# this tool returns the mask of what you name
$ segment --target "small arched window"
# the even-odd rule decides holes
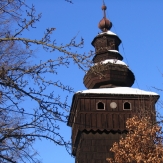
[[[124,102],[123,107],[124,110],[131,110],[131,104],[128,102]]]
[[[97,110],[105,110],[105,104],[102,102],[98,102],[96,105]]]

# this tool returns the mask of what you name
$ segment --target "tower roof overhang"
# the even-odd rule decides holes
[[[159,96],[158,94],[154,92],[141,90],[137,88],[125,87],[116,87],[114,88],[107,88],[95,89],[91,89],[79,91],[76,93],[92,94],[107,94],[122,95],[141,95],[145,96],[143,95],[152,96]]]
[[[72,126],[72,122],[74,118],[74,116],[76,112],[77,107],[79,99],[87,98],[91,99],[92,98],[99,98],[99,99],[104,97],[110,99],[116,98],[117,99],[136,99],[145,100],[145,99],[154,101],[155,104],[158,100],[160,96],[156,93],[154,92],[141,90],[136,88],[126,87],[116,87],[114,88],[107,88],[91,89],[79,91],[74,94],[70,111],[70,113],[67,124],[68,126]]]
[[[91,44],[94,46],[94,43],[96,39],[101,37],[105,36],[109,37],[108,36],[111,38],[115,39],[118,45],[122,42],[118,36],[114,33],[110,31],[106,31],[108,32],[103,32],[98,34],[93,40]]]

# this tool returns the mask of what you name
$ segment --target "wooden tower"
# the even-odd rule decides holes
[[[160,96],[153,92],[149,92],[134,88],[131,88],[134,82],[135,78],[133,73],[123,61],[122,62],[123,58],[119,52],[118,48],[121,42],[120,38],[114,33],[110,31],[112,24],[106,17],[105,11],[107,6],[103,5],[102,10],[104,11],[104,15],[103,19],[99,22],[99,28],[103,31],[93,39],[92,44],[95,48],[95,55],[93,59],[94,64],[86,74],[83,81],[88,90],[80,91],[74,94],[70,113],[68,121],[68,126],[72,127],[72,153],[76,158],[76,163],[106,163],[106,158],[113,157],[113,153],[110,152],[110,149],[115,141],[117,143],[121,136],[126,135],[126,127],[125,123],[127,118],[131,117],[136,114],[144,114],[149,113],[155,116],[155,104]]]

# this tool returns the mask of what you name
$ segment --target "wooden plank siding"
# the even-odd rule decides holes
[[[126,100],[102,99],[96,98],[98,99],[89,99],[85,98],[87,99],[82,99],[80,100],[80,104],[76,114],[75,121],[76,125],[79,125],[80,130],[86,129],[87,130],[92,130],[90,129],[97,130],[123,130],[127,129],[125,127],[126,118],[131,117],[131,114],[135,114],[136,112],[135,105],[137,105],[138,104],[133,101],[135,100]],[[99,101],[104,103],[105,105],[105,109],[103,110],[97,110],[96,105]],[[125,102],[128,101],[131,105],[132,109],[130,110],[123,110],[123,103]],[[110,108],[110,103],[112,102],[116,102],[117,104],[117,108],[113,109]]]
[[[81,112],[83,113],[78,113],[78,117],[79,121],[78,121],[79,123],[74,124],[74,126],[78,125],[80,130],[99,130],[103,131],[104,130],[126,130],[125,123],[127,119],[128,118],[132,117],[133,113],[120,114],[116,113],[106,113],[108,114],[100,113],[85,113]]]
[[[81,138],[80,146],[78,147],[78,151],[76,157],[77,158],[76,162],[80,163],[107,163],[106,158],[114,156],[113,155],[113,153],[109,150],[112,146],[112,144],[118,140],[121,136],[125,136],[125,133],[114,133],[110,132],[106,133],[105,132],[101,133],[96,132],[98,133],[88,133],[90,134],[83,133],[82,137]],[[93,159],[93,162],[92,161]]]
[[[74,99],[71,110],[68,122],[68,126],[72,126],[72,154],[81,161],[78,163],[90,163],[92,159],[96,162],[92,163],[105,163],[105,161],[101,161],[100,157],[104,158],[109,153],[110,157],[109,149],[114,142],[120,138],[116,138],[116,134],[108,134],[111,133],[121,133],[126,132],[126,120],[134,115],[140,114],[144,111],[152,112],[151,113],[155,121],[155,106],[156,98],[152,97],[142,96],[134,96],[128,95],[130,96],[117,95],[119,96],[111,95],[106,95],[102,94],[96,95],[82,95],[82,97],[80,93],[80,96],[76,96]],[[131,110],[124,110],[123,106],[126,101],[131,105]],[[97,109],[97,105],[100,101],[105,105],[104,109]],[[117,103],[117,107],[113,110],[110,106],[111,101]]]

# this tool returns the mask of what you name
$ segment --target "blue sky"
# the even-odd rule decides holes
[[[112,31],[118,35],[122,41],[122,43],[119,50],[124,59],[123,61],[129,65],[130,69],[134,72],[136,79],[135,83],[133,87],[149,91],[157,92],[158,91],[151,87],[163,88],[163,80],[162,76],[163,70],[163,31],[163,1],[161,0],[104,0],[107,7],[106,14],[113,24]],[[98,28],[98,22],[102,19],[103,15],[101,8],[102,4],[102,0],[73,0],[74,4],[70,4],[62,0],[34,0],[28,0],[28,4],[34,4],[38,13],[42,13],[42,20],[36,24],[37,28],[34,30],[30,30],[26,35],[27,37],[36,38],[40,38],[45,29],[49,27],[55,27],[56,29],[53,36],[57,41],[59,43],[67,43],[73,37],[77,35],[77,39],[84,38],[85,42],[83,49],[78,49],[79,53],[88,52],[94,49],[91,44],[92,39],[101,31]],[[70,163],[74,162],[74,158],[69,155],[64,148],[45,141],[39,141],[34,145],[39,153],[43,163]],[[72,64],[69,69],[61,68],[59,71],[59,75],[54,77],[54,79],[58,78],[73,87],[75,91],[86,89],[83,84],[84,73],[73,64]],[[60,54],[57,52],[47,54],[41,48],[37,50],[35,59],[38,60],[42,57],[47,57],[54,58]],[[65,125],[62,125],[61,132],[67,140],[71,138],[71,129]],[[69,94],[69,104],[71,104],[72,94]],[[64,99],[66,94],[58,91]],[[158,92],[161,95],[163,92]]]

